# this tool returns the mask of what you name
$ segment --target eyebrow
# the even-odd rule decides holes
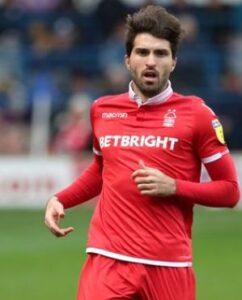
[[[168,53],[170,52],[169,49],[165,48],[153,48],[145,47],[139,46],[141,47],[136,47],[133,49],[137,52],[142,51],[148,52],[153,51],[157,53],[157,52],[160,53]]]

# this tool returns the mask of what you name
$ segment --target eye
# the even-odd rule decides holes
[[[168,56],[169,55],[169,51],[168,51],[164,49],[158,49],[156,50],[155,51],[155,55],[159,57]]]
[[[145,56],[149,54],[149,50],[144,48],[137,48],[136,51],[137,54],[141,56]]]

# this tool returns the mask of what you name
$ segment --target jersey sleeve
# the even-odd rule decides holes
[[[91,199],[95,197],[100,194],[102,187],[102,157],[98,156],[94,156],[94,158],[92,162],[82,174],[72,183],[67,187],[55,194],[59,201],[63,204],[64,208],[68,208],[73,207]]]
[[[206,206],[215,207],[234,207],[240,199],[240,189],[236,169],[232,158],[230,154],[225,156],[220,159],[210,163],[206,165],[207,170],[210,176],[211,180],[210,182],[199,183],[195,182],[191,182],[183,180],[176,180],[176,195],[183,198],[187,202],[194,204],[198,204]]]
[[[208,106],[203,103],[200,104],[194,116],[195,120],[194,121],[195,139],[194,144],[198,155],[201,160],[204,164],[210,163],[220,158],[229,152],[226,143],[224,139],[222,124],[220,123],[219,119],[215,114]]]
[[[64,208],[69,208],[75,206],[93,198],[97,196],[101,192],[102,186],[102,173],[103,165],[102,154],[99,145],[99,143],[96,137],[94,128],[95,124],[95,119],[94,115],[95,101],[91,107],[90,114],[90,119],[92,128],[93,136],[93,146],[94,158],[92,162],[82,174],[72,183],[61,191],[55,194],[58,199],[64,206]]]
[[[94,110],[95,112],[96,103],[94,103],[98,100],[96,100],[93,104],[90,111],[90,119],[92,128],[93,142],[93,151],[95,155],[102,156],[102,154],[99,144],[98,140],[95,134],[95,124],[96,118],[95,120],[95,115]]]

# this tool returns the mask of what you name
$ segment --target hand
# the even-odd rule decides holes
[[[172,178],[166,175],[162,172],[157,169],[153,168],[147,167],[141,159],[139,162],[139,169],[133,172],[132,177],[132,178],[135,182],[142,195],[154,196],[159,197],[165,197],[173,195],[176,193],[176,184],[175,179]]]
[[[63,205],[59,202],[57,197],[53,196],[48,202],[46,207],[45,216],[45,223],[51,232],[57,237],[61,237],[65,236],[74,230],[74,227],[60,228],[58,224],[60,220],[64,218],[65,214]]]

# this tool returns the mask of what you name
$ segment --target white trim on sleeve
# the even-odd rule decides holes
[[[102,156],[102,152],[97,150],[93,147],[93,150],[94,154],[99,155],[97,156]]]
[[[189,262],[179,262],[167,261],[153,260],[128,256],[116,253],[101,249],[93,247],[89,247],[86,249],[86,253],[93,253],[105,256],[111,258],[123,261],[137,263],[143,264],[156,266],[173,267],[178,267],[176,268],[183,267],[192,267],[192,262],[188,261]]]
[[[202,159],[202,163],[205,164],[207,164],[215,161],[219,159],[224,155],[230,152],[228,151],[230,150],[225,150],[225,151],[221,153],[221,152],[215,154],[208,157]]]

